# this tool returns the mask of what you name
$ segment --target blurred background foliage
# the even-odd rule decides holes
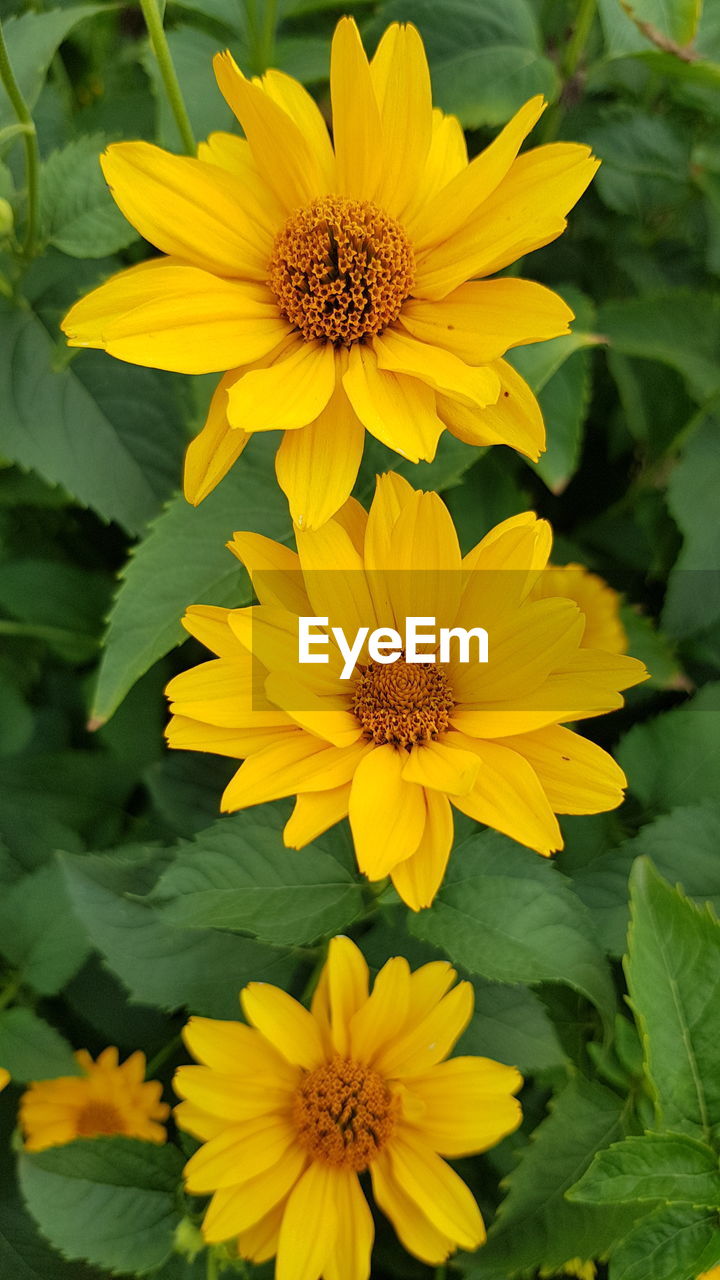
[[[543,92],[551,104],[532,139],[587,141],[604,163],[561,239],[512,268],[560,290],[578,314],[572,335],[512,355],[541,397],[550,447],[537,466],[500,447],[482,454],[446,438],[433,464],[410,468],[370,442],[356,493],[369,498],[376,470],[392,465],[445,496],[466,547],[499,520],[531,506],[555,525],[555,562],[581,561],[622,591],[631,651],[647,661],[653,680],[630,693],[626,710],[584,728],[615,753],[630,777],[630,798],[617,814],[564,821],[566,848],[553,864],[469,823],[435,907],[410,919],[386,896],[380,909],[357,878],[341,828],[298,856],[281,849],[282,804],[216,822],[218,792],[231,767],[223,760],[164,752],[162,687],[172,673],[200,658],[177,622],[188,602],[247,603],[250,584],[223,545],[237,526],[290,539],[286,502],[272,481],[273,439],[259,439],[198,511],[177,496],[183,448],[202,422],[210,381],[131,367],[96,352],[68,352],[57,327],[61,314],[83,291],[150,252],[114,208],[96,161],[109,140],[140,137],[182,150],[138,6],[0,0],[7,50],[37,132],[25,132],[0,85],[0,1059],[18,1082],[74,1070],[70,1046],[144,1048],[168,1080],[184,1010],[233,1017],[240,984],[263,977],[302,992],[324,937],[351,928],[374,966],[400,951],[414,963],[444,951],[474,978],[478,1009],[463,1046],[519,1065],[527,1075],[524,1129],[486,1157],[460,1163],[489,1218],[503,1201],[488,1247],[448,1268],[478,1280],[553,1274],[573,1259],[603,1259],[615,1280],[655,1280],[687,1280],[720,1261],[717,1187],[683,1200],[674,1172],[718,1141],[719,925],[691,903],[720,902],[720,715],[720,406],[720,2],[712,0],[420,0],[338,4],[322,0],[169,0],[163,21],[196,138],[233,125],[212,78],[211,54],[228,46],[247,73],[275,65],[304,81],[326,108],[329,37],[341,11],[353,11],[371,49],[390,20],[414,21],[427,44],[437,105],[460,116],[473,155],[530,95]],[[22,1157],[22,1194],[10,1174],[16,1086],[2,1096],[0,1270],[13,1280],[89,1280],[118,1271],[194,1280],[230,1266],[226,1258],[173,1254],[173,1231],[198,1209],[166,1191],[170,1166],[121,1179],[110,1157],[105,1181],[55,1157]],[[667,1181],[612,1200],[612,1169],[586,1175],[576,1196],[565,1198],[599,1150],[628,1137]],[[374,1275],[413,1280],[429,1275],[381,1229]],[[38,215],[29,246],[25,144],[36,136],[40,155]],[[666,1128],[685,1136],[682,1150],[657,1149],[642,1131]],[[153,1243],[139,1235],[150,1194],[159,1208]],[[627,938],[631,878],[634,924]]]

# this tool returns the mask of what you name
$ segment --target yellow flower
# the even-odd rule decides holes
[[[11,1077],[9,1072],[4,1068],[0,1068],[0,1092],[4,1089],[10,1081]]]
[[[620,617],[621,596],[600,577],[579,564],[571,563],[563,566],[550,565],[539,578],[532,592],[532,598],[537,599],[561,596],[575,600],[585,618],[585,628],[582,641],[584,647],[604,650],[608,652],[623,654],[627,652],[628,639]]]
[[[160,1101],[162,1086],[157,1081],[144,1082],[146,1062],[143,1052],[135,1052],[123,1063],[119,1065],[117,1048],[109,1047],[102,1051],[95,1062],[84,1049],[74,1055],[84,1074],[33,1082],[20,1099],[19,1115],[27,1150],[36,1151],[70,1142],[74,1139],[108,1135],[125,1135],[160,1144],[165,1141],[166,1133],[162,1123],[169,1113],[169,1107]]]
[[[167,689],[174,715],[167,729],[170,747],[213,752],[245,760],[222,795],[222,810],[229,811],[295,794],[298,802],[284,832],[285,844],[298,849],[348,814],[359,867],[373,881],[390,874],[399,893],[414,910],[430,905],[442,878],[454,837],[451,806],[546,855],[563,846],[556,813],[597,813],[621,804],[626,777],[610,755],[560,724],[621,707],[620,690],[647,678],[644,666],[632,658],[581,647],[585,620],[573,600],[528,598],[533,584],[548,560],[551,528],[529,511],[497,526],[462,560],[451,516],[437,494],[418,492],[393,472],[380,479],[369,515],[352,499],[320,531],[297,531],[298,554],[255,533],[236,533],[230,547],[249,570],[260,605],[235,611],[202,605],[189,608],[183,625],[219,657],[175,677]],[[404,629],[407,616],[434,617],[441,627],[485,628],[489,635],[489,664],[460,662],[456,648],[445,661],[417,664],[400,657],[391,666],[371,660],[365,647],[348,679],[343,677],[344,658],[329,636],[327,666],[298,663],[298,616],[327,618],[350,638],[360,627]]]
[[[698,1280],[720,1280],[720,1266],[717,1266],[698,1277]]]
[[[595,1280],[597,1272],[596,1267],[593,1261],[584,1261],[580,1258],[574,1258],[565,1263],[560,1272],[552,1271],[546,1268],[542,1268],[539,1273],[541,1280],[547,1280],[548,1277],[555,1276],[567,1276],[572,1277],[576,1280]]]
[[[217,485],[256,431],[284,430],[275,468],[296,523],[314,529],[334,514],[350,494],[362,454],[365,429],[408,460],[432,459],[443,428],[475,445],[506,443],[536,460],[545,445],[540,407],[526,384],[502,357],[509,348],[566,334],[573,313],[559,297],[537,284],[516,278],[484,279],[561,235],[569,212],[591,180],[598,164],[587,147],[560,141],[517,155],[546,104],[537,96],[524,105],[489,147],[469,163],[460,123],[432,106],[430,79],[422,41],[413,26],[391,25],[369,64],[353,19],[343,18],[334,33],[330,73],[334,141],[315,102],[300,84],[277,70],[248,81],[228,53],[215,57],[216,78],[246,137],[214,133],[193,158],[177,157],[145,142],[113,144],[101,159],[106,178],[119,208],[145,238],[167,256],[124,271],[77,303],[63,322],[70,345],[102,348],[124,361],[188,373],[223,372],[204,429],[187,451],[185,496],[196,505]]]
[[[185,1031],[187,1045],[203,1066],[180,1067],[175,1078],[176,1090],[185,1100],[176,1111],[177,1122],[205,1143],[185,1166],[186,1185],[192,1194],[213,1194],[202,1228],[208,1244],[236,1238],[240,1255],[257,1263],[277,1254],[276,1280],[368,1280],[374,1231],[372,1217],[357,1177],[367,1169],[377,1205],[390,1219],[404,1247],[430,1265],[442,1263],[456,1247],[473,1250],[486,1238],[482,1218],[470,1190],[444,1160],[489,1149],[519,1125],[522,1111],[514,1096],[523,1081],[515,1068],[476,1056],[444,1061],[471,1018],[474,997],[471,985],[463,981],[450,990],[457,975],[446,961],[433,962],[412,973],[404,957],[392,958],[381,970],[369,995],[368,969],[362,954],[348,938],[336,937],[332,944],[309,1012],[286,993],[265,983],[252,983],[241,992],[242,1008],[250,1025],[192,1017]]]

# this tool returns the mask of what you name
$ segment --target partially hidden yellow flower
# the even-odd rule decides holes
[[[717,1266],[698,1277],[698,1280],[720,1280],[720,1266]]]
[[[542,1267],[539,1273],[541,1280],[546,1280],[550,1277],[559,1276],[567,1276],[572,1277],[576,1280],[595,1280],[597,1272],[595,1264],[592,1260],[586,1261],[580,1258],[573,1258],[564,1264],[560,1271],[554,1271]]]
[[[582,646],[620,654],[627,652],[628,640],[620,615],[621,596],[598,575],[576,562],[561,566],[549,565],[537,581],[532,593],[534,599],[562,596],[576,601],[585,619],[585,628],[582,640]]]
[[[136,1051],[121,1065],[117,1048],[108,1046],[95,1060],[84,1050],[77,1051],[75,1057],[82,1071],[82,1075],[62,1077],[32,1083],[20,1099],[19,1116],[27,1150],[38,1151],[81,1138],[114,1135],[123,1135],[161,1144],[167,1137],[162,1123],[169,1115],[169,1106],[161,1101],[162,1085],[156,1081],[145,1082],[146,1059],[142,1052]]]
[[[201,1229],[209,1244],[235,1239],[240,1256],[257,1263],[277,1254],[275,1280],[368,1280],[374,1223],[357,1175],[369,1171],[375,1202],[392,1223],[404,1247],[430,1265],[442,1263],[457,1247],[474,1251],[486,1238],[482,1216],[468,1187],[443,1159],[485,1151],[519,1126],[522,1111],[514,1095],[523,1083],[517,1069],[481,1057],[446,1058],[471,1018],[474,997],[470,983],[453,984],[458,975],[446,961],[431,962],[412,973],[404,957],[391,958],[377,975],[371,995],[367,965],[356,944],[341,936],[332,942],[309,1012],[285,992],[264,983],[251,983],[240,995],[248,1025],[192,1017],[184,1032],[187,1045],[202,1065],[178,1068],[174,1088],[184,1100],[175,1112],[179,1124],[204,1142],[184,1170],[189,1192],[213,1195]]]
[[[333,141],[317,105],[298,82],[273,69],[259,79],[246,79],[228,53],[215,57],[216,78],[246,137],[215,132],[193,158],[174,156],[146,142],[114,143],[101,160],[112,195],[125,216],[165,257],[122,272],[75,304],[63,323],[70,345],[101,348],[127,362],[190,373],[223,372],[203,430],[188,449],[184,493],[196,505],[217,485],[256,431],[283,430],[275,468],[297,524],[317,528],[343,504],[356,478],[366,430],[408,460],[432,459],[443,429],[474,445],[508,444],[536,460],[546,444],[541,412],[529,387],[503,358],[509,348],[566,334],[573,313],[558,296],[538,284],[515,278],[485,279],[562,234],[568,214],[591,180],[598,164],[586,146],[560,141],[517,154],[546,105],[540,96],[526,103],[487,149],[469,163],[459,121],[432,107],[430,78],[422,40],[413,26],[391,25],[369,64],[354,22],[344,17],[334,33],[330,71]]]
[[[249,570],[260,605],[234,610],[201,605],[187,610],[184,627],[219,657],[175,677],[167,688],[173,714],[166,733],[171,747],[246,758],[221,797],[224,812],[296,794],[296,807],[284,831],[285,844],[299,849],[348,814],[360,870],[373,881],[391,875],[398,893],[415,910],[430,905],[443,876],[453,840],[452,807],[546,855],[563,846],[556,813],[587,814],[614,808],[622,802],[625,776],[611,756],[561,723],[609,712],[624,703],[619,691],[646,678],[645,666],[633,658],[583,647],[584,618],[573,599],[531,599],[532,589],[548,560],[552,537],[549,525],[528,511],[497,526],[463,560],[449,512],[437,494],[418,492],[395,473],[380,478],[369,515],[352,499],[321,530],[296,532],[297,553],[255,533],[236,533],[230,547]],[[371,660],[365,646],[348,678],[342,678],[346,660],[330,635],[325,666],[298,662],[299,617],[326,617],[351,638],[362,628],[393,628],[403,635],[408,616],[435,618],[439,627],[485,628],[489,636],[488,664],[464,661],[453,647],[448,661],[408,662],[403,654],[390,665]]]
[[[4,1089],[10,1081],[11,1077],[9,1072],[4,1068],[0,1067],[0,1091]]]

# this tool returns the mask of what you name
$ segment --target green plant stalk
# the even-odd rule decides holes
[[[173,113],[185,150],[190,155],[196,155],[196,144],[193,131],[165,33],[161,13],[156,0],[140,0],[141,7],[153,50],[171,109]]]
[[[277,24],[277,0],[265,0],[261,49],[261,72],[266,71],[273,61],[276,28]]]
[[[595,15],[597,0],[580,0],[577,18],[572,33],[566,47],[561,67],[565,80],[570,79],[575,72],[581,59],[590,34]]]
[[[22,131],[25,152],[26,170],[27,212],[25,237],[23,251],[26,257],[31,258],[34,252],[38,225],[39,184],[39,166],[40,160],[36,129],[31,113],[26,103],[11,67],[2,24],[0,19],[0,76]]]

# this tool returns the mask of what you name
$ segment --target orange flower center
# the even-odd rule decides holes
[[[113,1135],[123,1133],[125,1129],[122,1117],[115,1107],[110,1103],[92,1100],[83,1107],[78,1116],[76,1126],[78,1136],[90,1137],[100,1135]]]
[[[380,745],[389,744],[405,748],[437,738],[450,727],[450,718],[454,705],[451,689],[444,671],[438,664],[408,664],[401,656],[394,663],[385,665],[372,662],[358,675],[355,682],[352,709],[369,739]]]
[[[397,318],[414,282],[414,258],[410,241],[400,224],[369,201],[360,201],[340,196],[327,196],[292,215],[276,238],[270,263],[269,284],[283,314],[306,340],[322,339],[345,347],[381,332]]]
[[[365,1170],[386,1144],[393,1130],[396,1111],[395,1101],[387,1085],[380,1075],[359,1063],[337,1056],[332,1062],[322,1065],[307,1074],[294,1095],[293,1116],[300,1144],[314,1159],[335,1167],[347,1167],[359,1172]]]

